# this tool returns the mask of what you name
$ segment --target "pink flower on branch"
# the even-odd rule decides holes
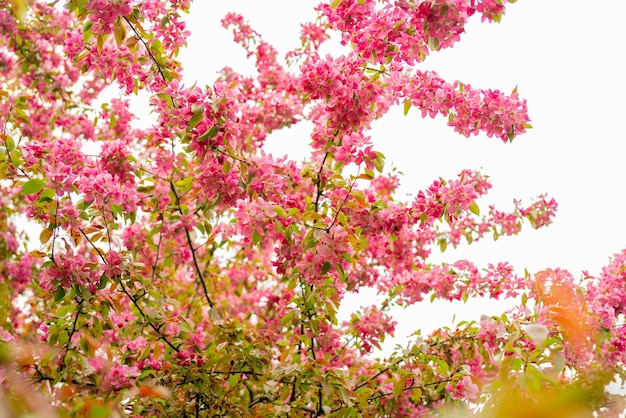
[[[511,94],[444,81],[434,73],[414,69],[430,53],[457,43],[473,13],[495,22],[504,14],[504,0],[399,0],[391,2],[339,0],[318,7],[319,20],[302,26],[300,46],[287,55],[288,67],[282,65],[278,51],[237,14],[228,14],[222,22],[256,65],[257,75],[244,77],[226,66],[211,87],[187,87],[175,57],[189,34],[180,14],[188,10],[188,0],[88,0],[57,9],[31,0],[25,20],[18,17],[19,1],[0,11],[0,35],[7,49],[0,52],[0,72],[6,81],[0,94],[0,113],[8,114],[0,140],[2,190],[6,192],[0,207],[0,270],[8,303],[0,305],[2,338],[20,340],[35,332],[46,345],[46,356],[14,368],[11,357],[1,365],[29,379],[62,409],[88,414],[87,405],[98,405],[101,415],[162,413],[173,416],[213,411],[257,416],[343,414],[358,413],[374,416],[424,416],[448,403],[476,402],[482,386],[502,375],[521,376],[527,369],[547,385],[565,385],[564,376],[597,377],[582,366],[599,366],[601,380],[623,365],[624,257],[619,254],[598,277],[588,277],[581,291],[567,272],[551,271],[532,276],[520,277],[508,262],[479,266],[467,260],[433,264],[431,252],[468,241],[519,233],[524,217],[536,228],[550,224],[557,205],[544,195],[526,207],[516,201],[510,213],[491,206],[481,217],[478,201],[491,187],[488,177],[466,169],[452,179],[437,178],[408,202],[397,199],[398,176],[384,170],[384,159],[368,129],[395,104],[418,108],[423,117],[445,116],[454,130],[466,136],[482,133],[509,141],[529,128],[526,103],[514,90]],[[410,305],[426,299],[463,300],[473,297],[513,297],[521,294],[523,306],[505,316],[482,319],[420,337],[386,360],[370,357],[397,325],[386,308]],[[265,154],[261,147],[269,134],[304,121],[311,122],[310,156],[302,164]],[[146,130],[138,129],[127,100],[112,100],[97,110],[92,103],[111,82],[127,93],[146,90],[157,121]],[[386,297],[383,306],[366,308],[342,323],[336,314],[347,292],[370,287]],[[20,214],[41,225],[40,248],[28,253],[14,222]],[[335,29],[351,53],[320,57],[321,46]],[[96,156],[82,152],[85,141],[101,144]],[[527,331],[541,329],[543,340]],[[605,400],[600,393],[592,400],[599,405]]]
[[[123,271],[123,265],[122,267],[123,260],[122,256],[117,252],[112,250],[108,252],[105,259],[106,261],[106,269],[105,274],[110,278],[112,278],[121,275]]]
[[[557,204],[554,199],[549,199],[544,195],[540,195],[535,202],[525,208],[519,200],[514,201],[514,210],[510,212],[501,211],[490,205],[488,216],[480,216],[476,213],[464,212],[457,218],[448,223],[449,230],[440,231],[438,235],[439,240],[452,244],[455,248],[460,242],[464,236],[468,244],[478,240],[489,234],[496,240],[502,236],[516,235],[521,232],[524,219],[528,220],[532,228],[537,229],[549,225],[556,214]]]
[[[491,264],[481,272],[474,264],[465,260],[461,260],[454,263],[437,265],[427,265],[396,275],[395,279],[390,279],[390,283],[395,283],[394,291],[399,295],[399,303],[409,305],[423,300],[426,296],[430,295],[431,299],[462,300],[472,297],[490,297],[498,300],[501,296],[508,297],[516,297],[527,285],[527,279],[516,275],[511,265],[507,263]],[[381,291],[387,287],[380,284]]]
[[[588,276],[586,286],[591,308],[605,321],[605,325],[610,325],[604,328],[610,329],[614,325],[613,321],[626,314],[626,250],[622,250],[620,253],[614,254],[607,266],[603,267],[598,277]]]
[[[127,15],[131,13],[132,9],[130,5],[130,0],[89,0],[86,5],[87,10],[90,12],[89,19],[95,23],[92,27],[92,31],[95,33],[111,33],[119,17]]]
[[[378,308],[379,307],[371,306],[364,309],[357,314],[353,314],[349,322],[344,323],[354,334],[357,339],[356,345],[362,354],[369,353],[375,348],[380,349],[382,343],[387,335],[393,336],[397,322]]]
[[[418,71],[414,76],[410,76],[401,82],[404,86],[403,93],[409,103],[421,110],[422,117],[429,116],[434,118],[438,114],[448,116],[448,124],[453,127],[455,131],[467,137],[483,131],[490,137],[496,136],[506,142],[512,141],[514,137],[525,132],[530,127],[526,101],[519,98],[516,88],[509,96],[497,90],[473,90],[470,85],[457,82],[451,84],[441,79],[433,72],[424,72]]]
[[[504,11],[503,1],[499,0],[476,1],[472,0],[430,0],[426,1],[400,0],[389,2],[381,6],[374,1],[342,0],[335,9],[328,5],[320,5],[318,8],[328,20],[330,26],[342,33],[342,44],[353,44],[355,49],[365,60],[376,63],[388,63],[393,60],[406,63],[411,65],[424,60],[429,52],[451,47],[459,41],[469,17],[477,11],[483,15],[482,20],[499,21]]]
[[[454,384],[446,384],[445,389],[450,395],[452,399],[457,400],[465,398],[471,400],[477,400],[480,391],[479,386],[475,384],[470,376],[465,376]]]

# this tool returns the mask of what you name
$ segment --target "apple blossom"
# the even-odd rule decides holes
[[[558,203],[544,194],[526,206],[516,199],[509,211],[492,206],[481,214],[479,203],[492,186],[487,176],[467,169],[452,178],[435,177],[407,202],[396,197],[400,177],[387,170],[370,130],[372,123],[400,105],[408,116],[444,116],[452,129],[463,136],[486,135],[509,143],[532,126],[521,93],[478,88],[415,67],[431,54],[459,43],[469,18],[499,22],[505,11],[504,0],[335,0],[317,6],[318,20],[302,24],[300,38],[283,65],[278,52],[240,15],[230,12],[221,22],[255,64],[256,75],[247,77],[226,66],[211,86],[200,87],[183,77],[177,55],[189,35],[183,15],[189,11],[189,0],[70,0],[64,5],[33,0],[0,0],[0,413],[69,416],[433,416],[446,411],[464,411],[467,415],[512,416],[524,404],[538,414],[572,398],[577,410],[611,417],[625,403],[606,386],[624,375],[625,328],[624,253],[617,254],[597,278],[587,274],[582,281],[561,268],[521,274],[505,261],[479,266],[466,259],[436,264],[431,255],[450,246],[520,233],[526,223],[536,229],[552,223]],[[396,331],[390,308],[408,306],[427,299],[464,300],[475,297],[514,298],[518,306],[501,315],[441,328],[429,335],[415,334],[387,358],[377,358],[374,350]],[[305,121],[312,123],[309,157],[298,162],[269,155],[262,148],[269,134]],[[129,101],[116,98],[98,106],[106,88],[116,88],[125,95],[147,92],[154,119],[139,126]],[[355,312],[342,322],[337,313],[348,293],[374,288],[382,302]],[[320,47],[336,32],[348,52],[321,56]]]

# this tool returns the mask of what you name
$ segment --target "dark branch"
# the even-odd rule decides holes
[[[199,281],[202,287],[205,298],[211,309],[214,305],[209,295],[204,276],[198,262],[195,249],[192,241],[190,233],[187,227],[184,228],[188,246],[191,252],[195,270]],[[176,200],[177,209],[182,215],[183,213],[179,196],[172,181],[168,182]]]

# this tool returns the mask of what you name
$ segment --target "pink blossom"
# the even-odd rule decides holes
[[[123,259],[119,253],[112,250],[107,253],[106,258],[106,264],[107,262],[106,271],[106,275],[110,278],[115,277],[121,275],[123,271],[122,266]]]
[[[89,0],[86,5],[86,7],[91,13],[88,18],[95,23],[92,29],[96,34],[100,31],[104,33],[111,33],[116,22],[119,17],[127,15],[131,13],[130,0]]]
[[[359,315],[353,314],[349,322],[343,325],[350,325],[359,340],[358,347],[362,354],[372,352],[373,348],[381,349],[381,344],[384,340],[386,335],[393,336],[397,322],[378,308],[374,306],[370,306],[362,311]]]
[[[477,400],[480,390],[478,386],[472,380],[471,376],[465,376],[454,385],[449,383],[445,385],[445,390],[450,394],[451,398],[455,400],[459,400],[465,398],[469,400]]]

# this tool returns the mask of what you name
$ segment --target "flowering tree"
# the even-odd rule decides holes
[[[476,201],[492,187],[480,172],[463,171],[454,179],[437,179],[407,203],[394,198],[398,177],[384,170],[384,158],[367,135],[371,124],[395,105],[433,117],[444,116],[454,130],[465,136],[485,134],[508,143],[530,127],[526,104],[515,91],[482,90],[415,69],[430,53],[455,45],[471,15],[498,22],[504,13],[504,0],[337,0],[317,6],[318,20],[302,25],[300,46],[287,54],[288,67],[281,64],[276,51],[238,15],[229,14],[221,21],[256,64],[257,76],[247,78],[225,67],[212,87],[200,88],[182,79],[177,55],[188,33],[181,15],[190,9],[186,0],[69,0],[64,6],[37,0],[0,0],[0,202],[0,408],[14,415],[61,416],[425,416],[443,414],[494,416],[616,416],[624,409],[622,399],[605,388],[624,374],[626,328],[621,325],[626,307],[626,251],[616,255],[600,276],[577,279],[562,269],[519,275],[506,262],[481,268],[464,259],[445,265],[428,262],[431,252],[489,236],[516,235],[525,222],[536,228],[550,224],[557,204],[545,196],[507,212],[491,207],[482,215]],[[386,360],[371,355],[395,329],[388,309],[430,299],[461,300],[479,296],[518,297],[519,306],[507,314],[415,336]],[[313,122],[309,158],[301,162],[273,158],[261,149],[267,134],[304,121]],[[115,99],[98,107],[95,99],[111,84],[126,94],[148,91],[156,122],[147,129],[137,129],[127,101]],[[345,294],[375,287],[385,302],[356,311],[348,321],[338,322],[336,314]],[[351,50],[342,56],[321,56],[319,49],[334,30]],[[24,220],[39,227],[38,236],[24,232]]]

